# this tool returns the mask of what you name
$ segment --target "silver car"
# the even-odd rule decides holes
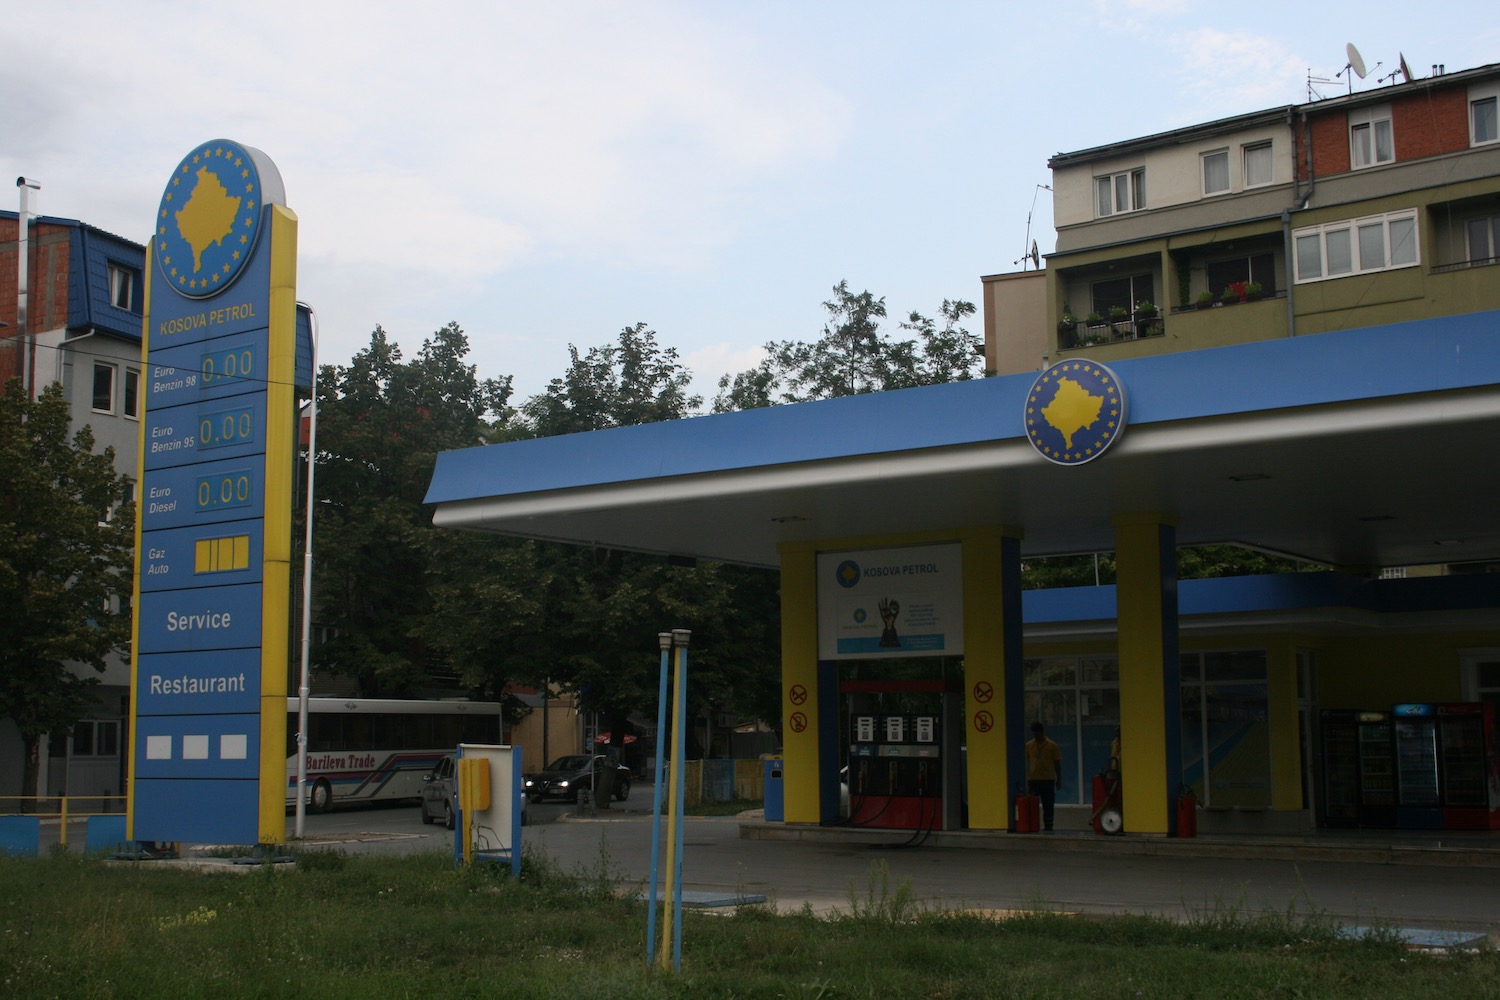
[[[455,761],[453,755],[444,755],[430,774],[426,776],[421,790],[420,807],[423,824],[432,824],[441,820],[446,828],[453,829],[455,822],[457,785]],[[520,796],[521,824],[528,825],[527,801],[525,796]]]

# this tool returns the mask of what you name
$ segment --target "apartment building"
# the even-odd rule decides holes
[[[23,392],[59,382],[71,406],[73,427],[91,426],[97,449],[113,446],[118,470],[134,477],[138,454],[143,372],[141,358],[144,246],[78,221],[44,216],[28,219],[25,324],[20,321],[18,212],[0,212],[0,382],[20,377]],[[129,682],[129,658],[113,657],[99,679],[93,712],[69,733],[55,733],[43,745],[38,794],[88,796],[123,795],[126,751],[123,737]],[[0,718],[0,795],[20,795],[22,784],[22,744],[13,722]]]
[[[1496,124],[1500,64],[1366,89],[1347,96],[1267,110],[1051,157],[1057,249],[1047,260],[1048,355],[1057,359],[1085,349],[1100,360],[1166,353],[1480,311],[1500,307],[1500,283],[1489,266],[1500,262],[1500,141]]]

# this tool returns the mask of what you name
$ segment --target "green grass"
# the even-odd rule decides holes
[[[121,997],[514,998],[935,998],[1340,997],[1479,997],[1500,995],[1500,957],[1490,951],[1435,956],[1403,949],[1387,934],[1346,942],[1326,916],[1285,911],[1255,914],[1230,904],[1179,922],[1148,916],[1089,919],[1048,912],[1041,904],[1011,919],[925,908],[876,865],[864,886],[851,885],[849,909],[829,918],[752,906],[735,914],[685,912],[682,973],[654,971],[645,964],[646,909],[617,890],[604,854],[592,870],[562,872],[545,856],[527,853],[520,880],[496,864],[455,871],[446,852],[397,858],[306,851],[297,863],[208,875],[156,862],[120,863],[60,854],[44,859],[0,859],[0,997]]]

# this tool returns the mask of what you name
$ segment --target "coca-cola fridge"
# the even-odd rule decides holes
[[[1496,732],[1494,703],[1438,704],[1436,714],[1442,788],[1443,826],[1448,829],[1500,829],[1500,732]]]

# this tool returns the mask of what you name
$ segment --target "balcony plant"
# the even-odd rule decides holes
[[[1057,325],[1058,338],[1060,343],[1071,343],[1077,328],[1078,320],[1066,306]]]
[[[1259,283],[1254,281],[1250,281],[1244,284],[1244,293],[1243,300],[1248,300],[1252,301],[1261,298],[1263,294],[1263,286]]]
[[[1230,283],[1226,286],[1222,295],[1222,300],[1227,303],[1232,302],[1241,302],[1245,301],[1246,295],[1246,282],[1240,281]]]
[[[1217,298],[1211,290],[1205,290],[1199,294],[1196,300],[1197,309],[1207,309],[1212,307],[1217,303]]]
[[[1154,318],[1158,313],[1158,308],[1154,303],[1148,300],[1139,301],[1135,306],[1135,318],[1138,320],[1146,320]]]

